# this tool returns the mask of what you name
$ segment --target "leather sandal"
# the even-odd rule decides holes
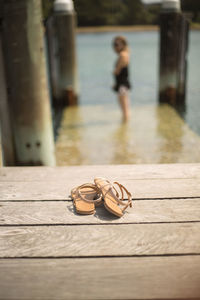
[[[87,183],[82,185],[81,185],[71,190],[71,195],[77,213],[85,215],[90,214],[94,214],[95,210],[95,206],[101,205],[102,201],[102,194],[99,188],[95,185],[91,183]]]
[[[121,200],[119,197],[119,193],[118,193],[116,188],[107,180],[103,178],[95,178],[94,181],[96,185],[101,191],[103,196],[105,208],[111,213],[119,217],[123,216],[124,212],[127,208],[128,206],[132,207],[132,196],[130,192],[121,184],[117,182],[114,182],[119,188],[121,192]],[[125,191],[128,197],[128,202],[124,202],[124,192],[122,191]],[[123,208],[119,207],[121,206],[125,206]]]

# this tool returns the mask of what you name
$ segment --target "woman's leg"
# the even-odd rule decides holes
[[[121,107],[123,116],[123,121],[126,122],[129,120],[130,116],[130,110],[129,105],[130,107],[129,100],[128,89],[125,87],[120,87],[118,95],[120,107]]]

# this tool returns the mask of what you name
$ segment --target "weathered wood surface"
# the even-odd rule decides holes
[[[58,259],[14,259],[0,260],[0,289],[1,299],[18,299],[22,300],[33,299],[44,299],[48,300],[55,299],[63,300],[68,299],[72,300],[83,299],[124,299],[199,299],[200,291],[200,260],[199,256],[177,256],[173,257],[145,257],[137,258],[133,257],[115,258],[98,258]]]
[[[15,227],[11,226],[1,228],[0,237],[0,258],[9,257],[54,257],[115,256],[153,255],[192,254],[200,254],[200,223],[191,223],[177,224],[171,223],[169,224],[131,224],[109,225],[101,226],[97,225],[65,226],[36,226],[28,227],[20,226]]]
[[[52,181],[46,182],[42,181],[14,182],[0,182],[0,201],[3,200],[9,201],[18,200],[49,200],[71,200],[69,196],[71,189],[87,181],[82,179],[77,179],[72,176],[71,180],[65,182],[57,181]],[[166,198],[179,198],[200,197],[200,179],[192,178],[184,179],[163,179],[125,180],[121,180],[117,177],[117,181],[119,181],[127,187],[132,193],[135,199],[143,199]]]
[[[47,168],[0,168],[0,300],[15,299],[46,299],[50,300],[71,299],[170,299],[200,299],[200,168],[200,164],[171,165],[96,166]],[[94,215],[86,216],[81,216],[75,213],[72,201],[69,196],[71,188],[84,182],[91,181],[96,175],[107,177],[110,181],[118,180],[130,189],[135,199],[133,207],[128,209],[122,218],[116,218],[106,211],[104,206],[98,207]]]
[[[93,215],[84,215],[82,216],[76,213],[72,201],[40,201],[0,202],[0,225],[24,225],[67,224],[104,224],[135,223],[133,224],[142,223],[152,223],[183,222],[191,222],[200,221],[200,198],[189,198],[187,199],[167,199],[159,200],[161,199],[147,200],[133,200],[133,208],[128,208],[123,217],[119,219],[105,210],[104,205],[96,208],[96,213]]]
[[[46,55],[44,39],[44,26],[42,22],[42,10],[40,1],[34,0],[25,1],[11,0],[3,1],[3,25],[1,26],[2,38],[3,55],[6,79],[7,94],[10,118],[11,138],[13,142],[14,165],[48,165],[55,166],[54,140],[53,136],[51,112],[48,79],[46,67]]]
[[[0,173],[0,201],[27,200],[70,200],[69,196],[72,188],[86,182],[92,182],[95,176],[103,176],[112,181],[119,181],[127,187],[132,192],[135,199],[173,198],[179,198],[200,197],[200,164],[176,164],[174,165],[159,165],[155,169],[154,165],[141,165],[105,166],[64,167],[54,168],[48,167],[44,168],[38,167],[34,169],[30,167],[20,169],[18,168],[1,168]]]
[[[10,182],[17,181],[46,181],[44,182],[53,181],[62,181],[66,182],[75,179],[82,182],[83,180],[87,181],[91,181],[96,176],[101,176],[106,177],[110,179],[118,179],[122,180],[126,179],[130,180],[135,179],[169,179],[200,178],[200,164],[195,164],[192,163],[188,164],[159,164],[155,166],[150,164],[140,165],[105,165],[77,166],[61,167],[57,168],[47,167],[28,167],[24,168],[18,167],[12,167],[0,168],[0,181],[6,181]]]

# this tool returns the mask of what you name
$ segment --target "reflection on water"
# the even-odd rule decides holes
[[[113,147],[112,149],[113,155],[110,163],[113,164],[119,163],[120,164],[130,164],[135,162],[136,158],[136,154],[134,151],[134,146],[132,142],[133,142],[131,138],[131,131],[130,124],[121,123],[116,129],[111,137],[112,141],[112,145]]]
[[[57,165],[68,164],[72,165],[75,164],[84,164],[84,159],[81,150],[81,145],[82,137],[80,128],[81,128],[82,118],[78,107],[73,107],[69,109],[66,109],[63,115],[62,125],[58,131],[58,140],[56,146]]]
[[[179,162],[179,157],[182,151],[183,145],[182,140],[183,142],[184,135],[187,134],[187,130],[184,130],[184,127],[183,120],[177,116],[175,111],[173,111],[170,107],[170,111],[169,112],[169,107],[165,107],[164,109],[160,107],[158,107],[157,112],[157,132],[160,137],[162,137],[162,140],[160,144],[160,163],[174,163]]]
[[[121,123],[121,115],[118,107],[110,105],[98,105],[93,106],[83,106],[66,108],[58,135],[56,146],[57,165],[104,164],[163,163],[200,162],[200,137],[193,132],[184,122],[172,107],[167,105],[155,106],[144,105],[132,107],[132,116],[130,122],[126,124]]]

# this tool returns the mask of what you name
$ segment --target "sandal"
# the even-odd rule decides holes
[[[95,210],[95,205],[97,206],[101,204],[102,202],[102,194],[98,187],[95,185],[90,183],[86,183],[86,184],[81,185],[71,190],[71,195],[77,213],[86,215],[87,214],[94,214]]]
[[[94,181],[97,186],[101,191],[104,199],[104,205],[107,210],[111,213],[119,217],[123,216],[124,212],[128,206],[132,207],[132,196],[131,194],[124,186],[117,182],[113,182],[120,188],[121,194],[121,199],[119,199],[119,194],[114,186],[107,180],[103,178],[95,178]],[[128,197],[128,203],[124,203],[124,195],[123,190],[125,191]],[[124,208],[120,208],[119,204],[124,206]]]

